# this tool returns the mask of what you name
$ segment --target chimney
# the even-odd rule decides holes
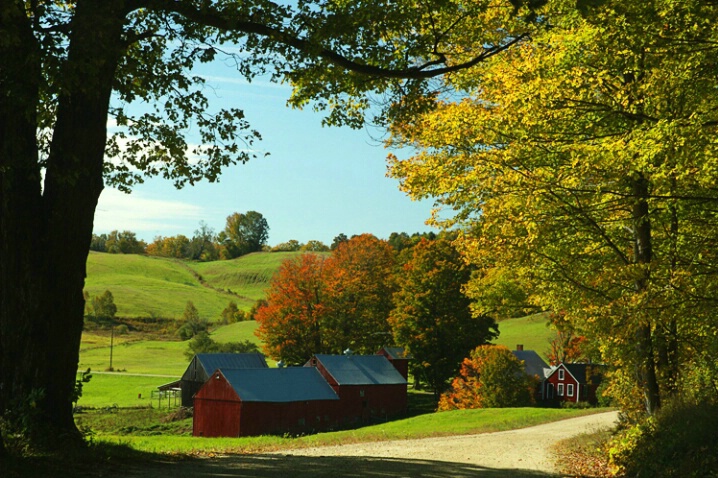
[[[523,344],[519,344],[516,346],[516,350],[519,351],[523,351],[524,349],[524,348]]]

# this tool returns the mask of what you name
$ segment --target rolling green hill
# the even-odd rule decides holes
[[[202,317],[215,321],[231,299],[243,310],[248,310],[264,293],[272,276],[283,260],[300,253],[255,253],[234,260],[203,263],[195,263],[170,259],[136,255],[109,254],[93,252],[88,256],[86,290],[92,297],[108,290],[112,291],[118,309],[117,316],[130,318],[147,317],[180,318],[188,301],[193,301]]]
[[[525,350],[533,350],[545,359],[549,349],[549,345],[555,333],[553,329],[549,327],[547,317],[545,313],[540,313],[524,317],[504,320],[499,323],[500,336],[493,342],[505,346],[511,350],[515,350],[518,344],[522,344]]]

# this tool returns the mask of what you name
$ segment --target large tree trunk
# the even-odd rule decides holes
[[[0,341],[0,369],[4,371],[0,397],[0,407],[15,414],[33,412],[36,424],[42,424],[42,429],[25,430],[36,443],[66,445],[57,435],[80,439],[72,414],[72,398],[79,356],[79,346],[83,323],[85,267],[92,233],[95,208],[103,186],[102,177],[108,107],[118,58],[121,51],[121,25],[116,9],[121,2],[89,1],[77,3],[63,79],[63,89],[58,101],[57,115],[45,172],[45,182],[42,191],[37,151],[35,112],[24,112],[31,120],[18,119],[16,104],[0,104],[2,135],[2,169],[0,224]],[[20,57],[14,65],[18,70],[8,72],[10,86],[27,82],[28,72]],[[25,107],[39,104],[27,97],[33,92],[20,91],[25,95],[16,101]],[[39,82],[42,77],[37,65],[31,78]],[[17,26],[19,38],[27,39],[27,33]],[[23,11],[17,25],[28,23]],[[32,401],[35,406],[22,408],[22,403]],[[3,84],[2,98],[9,101]]]
[[[28,396],[37,377],[29,363],[37,348],[31,341],[35,335],[35,319],[39,314],[41,300],[44,293],[42,282],[38,280],[36,269],[41,265],[43,253],[40,240],[41,194],[40,183],[41,179],[36,139],[37,127],[38,82],[40,78],[40,61],[37,45],[24,10],[23,2],[14,2],[13,6],[4,4],[0,22],[2,37],[0,44],[0,156],[0,371],[0,413],[10,419],[22,419],[20,403]]]

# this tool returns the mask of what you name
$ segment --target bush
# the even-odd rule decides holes
[[[609,453],[613,473],[637,477],[677,478],[682,477],[716,477],[718,468],[718,404],[714,402],[692,403],[678,401],[665,405],[656,415],[626,429],[612,441]]]
[[[470,357],[465,359],[461,367],[460,374],[452,382],[451,389],[442,395],[439,402],[439,410],[445,410],[479,408],[493,408],[529,406],[533,404],[533,395],[537,382],[536,378],[528,376],[524,371],[524,367],[521,361],[504,346],[488,345],[482,345],[472,351]]]
[[[198,311],[192,302],[188,300],[183,316],[184,322],[178,329],[176,333],[183,340],[188,340],[190,339],[199,333],[208,330],[208,321],[199,317]]]
[[[240,342],[236,342],[218,343],[212,340],[207,332],[203,331],[195,336],[189,343],[188,349],[185,351],[185,355],[189,360],[195,355],[201,353],[248,353],[259,352],[258,345],[247,340]]]

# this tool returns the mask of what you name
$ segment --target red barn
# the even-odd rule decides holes
[[[305,433],[330,429],[338,424],[338,396],[316,369],[301,367],[288,368],[216,370],[194,397],[193,436],[220,437],[254,436],[266,434]]]
[[[193,396],[203,385],[215,370],[246,369],[267,368],[268,366],[263,355],[259,353],[203,353],[201,354],[196,354],[190,362],[186,370],[179,381],[182,397],[182,406],[187,407],[193,407]]]
[[[565,402],[573,402],[586,401],[592,404],[597,402],[596,391],[603,378],[603,372],[605,367],[601,365],[580,363],[570,364],[561,363],[557,366],[552,368],[544,381],[542,397],[544,401]]]
[[[342,422],[347,424],[377,420],[385,420],[391,417],[405,414],[407,406],[407,381],[383,355],[332,355],[316,354],[305,366],[315,367],[339,396]]]

